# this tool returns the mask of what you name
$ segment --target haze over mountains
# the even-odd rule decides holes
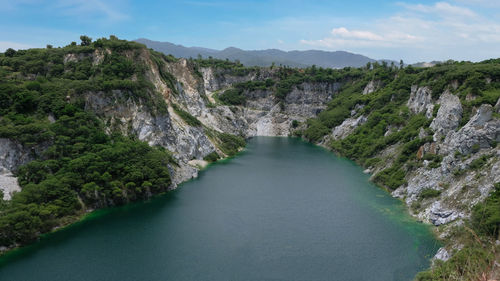
[[[337,68],[341,68],[349,66],[354,67],[359,67],[364,66],[369,62],[375,62],[376,60],[370,58],[359,54],[355,54],[343,51],[332,51],[334,52],[316,50],[298,51],[284,51],[276,49],[258,50],[244,50],[232,47],[227,48],[223,50],[218,50],[199,47],[187,47],[167,42],[152,41],[147,39],[142,38],[134,41],[141,43],[154,50],[178,57],[188,58],[190,57],[195,58],[199,55],[205,58],[210,57],[221,59],[238,60],[243,64],[247,66],[270,66],[273,62],[277,65],[285,65],[293,67],[305,67],[313,65],[320,67]]]

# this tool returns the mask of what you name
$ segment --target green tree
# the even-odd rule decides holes
[[[16,53],[16,51],[14,50],[15,49],[9,48],[5,51],[5,56],[9,57],[13,57]]]
[[[88,46],[92,43],[92,39],[89,37],[85,35],[81,35],[80,38],[81,42],[81,46]]]

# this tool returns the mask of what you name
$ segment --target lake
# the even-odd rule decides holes
[[[86,219],[65,229],[46,236],[37,243],[0,257],[0,280],[38,281],[105,280],[351,280],[390,281],[412,280],[416,273],[427,268],[430,260],[440,246],[433,236],[429,226],[417,222],[409,216],[403,203],[391,197],[388,193],[368,181],[369,177],[353,162],[336,156],[324,149],[294,138],[257,137],[250,140],[245,150],[235,158],[219,162],[200,172],[199,177],[183,184],[176,190],[148,201],[94,212]]]

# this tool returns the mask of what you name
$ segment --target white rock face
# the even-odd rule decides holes
[[[409,101],[408,99],[407,105],[411,112],[415,114],[420,114],[418,113],[424,112],[428,110],[428,107],[431,103],[432,95],[432,91],[427,87],[419,87],[415,85],[411,87],[411,91]]]
[[[433,261],[437,260],[446,261],[451,257],[451,256],[446,249],[447,248],[441,247],[433,258]]]
[[[332,138],[336,140],[344,139],[345,138],[349,135],[359,126],[363,124],[368,120],[365,116],[361,116],[357,118],[349,118],[343,121],[343,123],[332,130]]]
[[[480,148],[489,148],[494,143],[500,141],[500,120],[492,118],[493,106],[485,104],[480,106],[476,113],[469,121],[466,125],[456,132],[451,132],[447,135],[442,147],[442,154],[453,153],[457,151],[463,154],[468,154],[471,152],[474,145],[479,145]]]
[[[457,219],[457,218],[461,218],[465,216],[464,214],[455,210],[447,208],[442,206],[440,201],[436,201],[431,205],[430,209],[425,210],[426,216],[430,219],[431,223],[437,226],[448,223]]]
[[[364,95],[369,94],[374,92],[379,89],[381,85],[381,81],[375,81],[373,80],[369,82],[365,87],[362,94]]]
[[[3,193],[3,200],[10,200],[13,194],[13,193],[21,191],[17,178],[12,175],[12,174],[8,172],[4,174],[0,174],[0,189]]]
[[[17,178],[13,176],[12,172],[16,170],[19,166],[24,164],[32,160],[33,156],[29,149],[14,141],[4,138],[0,138],[0,189],[3,193],[3,200],[10,200],[13,193],[21,190],[18,184]]]
[[[459,126],[463,111],[461,103],[458,97],[447,91],[442,94],[439,100],[440,107],[437,113],[436,117],[432,122],[430,126],[435,132],[434,138],[437,138],[439,136],[446,135],[449,131],[454,130]]]

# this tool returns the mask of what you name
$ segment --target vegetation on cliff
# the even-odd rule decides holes
[[[86,210],[120,204],[149,197],[153,194],[166,191],[171,182],[168,164],[173,162],[169,152],[160,147],[153,147],[132,137],[126,137],[117,132],[108,134],[102,120],[86,109],[84,96],[88,92],[120,90],[124,99],[131,98],[146,104],[153,111],[162,112],[166,106],[153,90],[153,86],[144,76],[145,66],[132,61],[144,49],[140,44],[119,40],[113,36],[109,39],[99,39],[93,42],[83,38],[80,46],[73,43],[63,48],[32,49],[16,51],[10,50],[0,56],[0,137],[17,141],[27,147],[32,147],[32,156],[35,160],[19,168],[17,172],[22,191],[14,194],[12,200],[0,202],[0,246],[21,245],[34,240],[42,233],[47,232],[55,227],[72,221]],[[101,62],[92,61],[100,56]]]

